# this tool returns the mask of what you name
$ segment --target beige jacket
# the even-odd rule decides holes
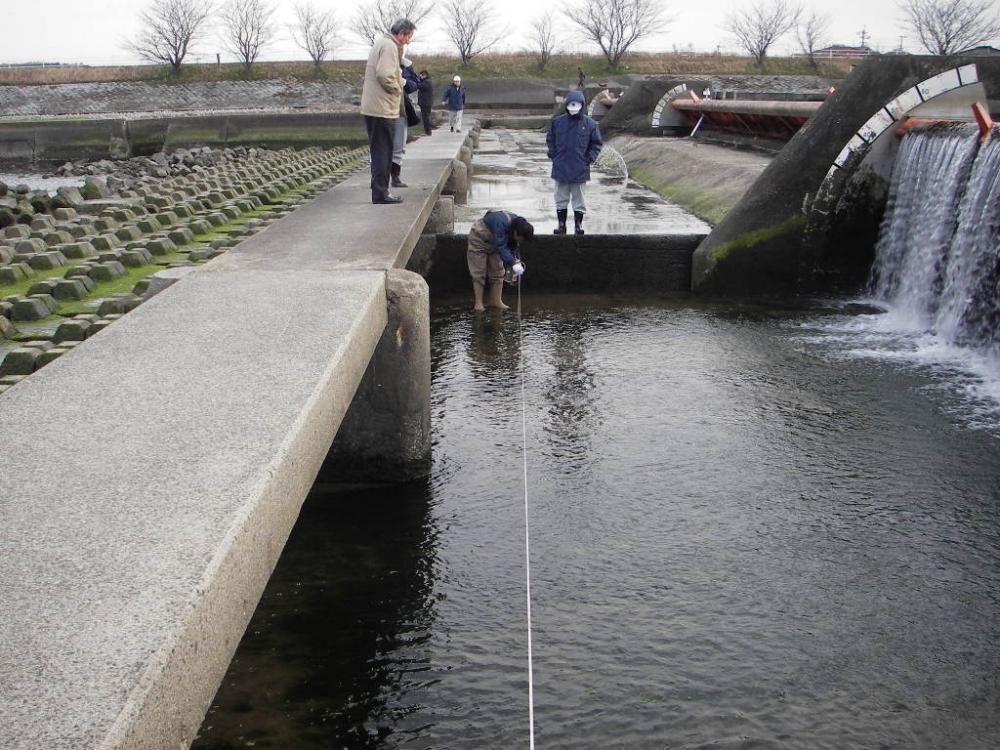
[[[396,41],[387,34],[376,40],[370,52],[366,67],[361,100],[361,114],[374,117],[396,119],[405,113],[402,100],[403,83],[400,68],[400,48]]]

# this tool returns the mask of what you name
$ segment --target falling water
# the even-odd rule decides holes
[[[628,169],[627,164],[623,156],[613,147],[609,145],[604,145],[599,156],[595,163],[595,167],[606,173],[622,177],[623,185],[626,185],[628,181]]]
[[[872,296],[888,304],[891,314],[914,330],[931,333],[948,344],[991,349],[1000,341],[1000,304],[997,285],[1000,275],[1000,136],[996,128],[982,147],[975,126],[953,125],[908,134],[902,143],[893,176],[886,215],[882,225],[871,281]]]

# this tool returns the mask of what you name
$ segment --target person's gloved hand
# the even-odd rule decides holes
[[[525,269],[523,264],[518,260],[511,268],[514,275],[519,276],[523,275]]]

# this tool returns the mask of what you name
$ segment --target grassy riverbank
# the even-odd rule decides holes
[[[0,85],[30,85],[148,80],[175,83],[221,80],[273,79],[320,80],[360,85],[366,63],[362,60],[334,60],[324,62],[318,70],[311,62],[303,61],[258,63],[248,72],[239,64],[185,64],[177,76],[171,74],[169,67],[150,65],[94,67],[87,66],[19,67],[0,69]],[[417,67],[427,69],[437,80],[445,80],[457,72],[466,80],[489,79],[576,79],[578,66],[592,79],[612,74],[603,56],[559,55],[553,57],[544,69],[540,69],[533,55],[525,53],[481,54],[464,67],[452,56],[430,56],[416,60]],[[757,67],[750,58],[711,54],[677,53],[637,54],[627,57],[617,72],[623,74],[662,75],[678,74],[727,75],[745,74],[846,76],[849,67],[844,61],[828,61],[814,68],[801,58],[775,58],[767,60],[763,69]]]

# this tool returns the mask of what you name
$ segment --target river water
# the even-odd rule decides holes
[[[843,310],[708,306],[693,300],[533,296],[525,286],[521,337],[516,315],[470,317],[465,300],[436,305],[433,315],[433,473],[427,482],[402,489],[313,493],[194,747],[353,748],[527,748],[528,724],[520,369],[524,368],[531,548],[536,740],[539,748],[993,748],[1000,733],[1000,441],[933,372],[843,354],[815,332],[849,315]]]
[[[532,294],[529,275],[522,286],[522,314],[470,316],[468,299],[436,299],[432,311],[433,466],[427,481],[392,489],[314,488],[194,745],[199,750],[230,748],[511,748],[529,745],[525,554],[525,495],[529,503],[536,743],[539,748],[964,748],[996,748],[1000,728],[1000,372],[990,354],[935,348],[921,333],[849,300],[816,301],[808,306],[709,304],[696,299]],[[551,232],[549,190],[540,135],[485,131],[470,203],[457,218],[469,223],[487,207],[510,207]],[[589,191],[588,226],[607,231],[698,231],[694,219],[616,176],[597,173]],[[523,460],[521,368],[527,460]]]

